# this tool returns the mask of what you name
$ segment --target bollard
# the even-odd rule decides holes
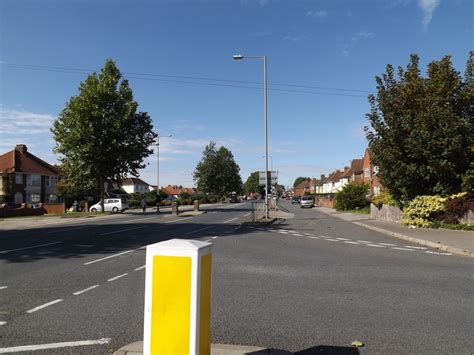
[[[178,203],[175,201],[173,201],[172,204],[172,215],[178,216],[179,214],[179,210]]]
[[[210,319],[212,243],[190,240],[173,239],[147,246],[146,253],[145,305],[144,322],[144,355],[162,354],[175,355],[179,354],[210,355]]]
[[[195,212],[199,211],[199,204],[200,206],[199,200],[194,200],[193,204],[193,208]]]

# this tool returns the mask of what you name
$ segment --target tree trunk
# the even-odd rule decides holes
[[[100,196],[101,212],[104,213],[105,213],[104,206],[104,183],[102,175],[100,178]]]

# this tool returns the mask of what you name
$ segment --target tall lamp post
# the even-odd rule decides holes
[[[264,133],[265,147],[265,178],[266,176],[265,183],[265,214],[266,218],[269,218],[268,197],[268,120],[267,97],[267,56],[246,56],[239,54],[233,56],[233,60],[254,59],[262,59],[264,68],[264,129],[265,135]]]
[[[156,189],[157,195],[157,200],[156,205],[157,209],[157,213],[159,213],[160,201],[159,202],[160,197],[159,190],[160,190],[159,179],[159,148],[160,142],[159,144],[159,139],[163,137],[172,137],[172,135],[170,135],[160,136],[158,133],[156,138],[157,154],[157,191]]]

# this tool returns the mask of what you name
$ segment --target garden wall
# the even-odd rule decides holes
[[[318,198],[318,204],[323,207],[334,208],[335,208],[335,202],[336,202],[334,198]]]
[[[374,219],[387,221],[399,223],[401,222],[403,213],[401,209],[396,206],[382,205],[380,208],[373,204],[370,204],[370,217]]]

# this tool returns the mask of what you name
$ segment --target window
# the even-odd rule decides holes
[[[31,174],[27,175],[27,186],[41,186],[41,176],[37,174]]]
[[[379,167],[378,166],[374,166],[373,169],[373,171],[374,175],[378,176],[379,171]]]
[[[46,186],[51,187],[57,186],[56,185],[58,181],[58,177],[56,176],[47,176],[46,179]]]
[[[47,199],[47,202],[50,203],[57,203],[58,201],[58,199],[56,195],[52,194],[50,194]]]
[[[19,173],[16,173],[15,176],[15,184],[23,184],[23,174]]]
[[[30,203],[36,203],[40,202],[40,194],[36,193],[30,193],[32,194],[27,194],[27,202]]]
[[[364,176],[366,177],[370,177],[370,167],[366,167],[365,169],[364,167]]]

